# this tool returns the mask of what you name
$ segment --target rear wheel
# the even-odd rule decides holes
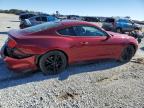
[[[133,46],[131,45],[128,46],[124,49],[122,53],[119,61],[122,62],[129,62],[131,60],[135,53],[135,50]]]
[[[61,72],[66,68],[67,64],[67,59],[64,53],[63,53],[59,51],[52,51],[42,56],[39,61],[39,65],[42,72],[46,75],[53,75],[57,74]]]
[[[139,38],[137,39],[138,43],[141,43],[141,39]]]

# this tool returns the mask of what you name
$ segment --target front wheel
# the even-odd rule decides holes
[[[57,74],[61,72],[66,68],[67,64],[67,59],[64,53],[63,53],[59,51],[53,51],[49,52],[41,57],[39,61],[39,65],[42,72],[46,75],[53,75]]]
[[[131,60],[135,53],[135,50],[133,46],[131,45],[130,45],[125,48],[124,49],[122,52],[121,56],[119,61],[122,62],[129,62]]]

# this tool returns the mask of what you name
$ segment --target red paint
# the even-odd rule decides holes
[[[33,56],[31,57],[30,57],[23,59],[16,59],[9,57],[4,58],[4,62],[5,60],[7,67],[8,65],[8,68],[16,72],[23,72],[32,71],[37,69],[37,66],[35,64],[35,57]]]
[[[121,53],[124,48],[130,44],[134,45],[137,49],[138,45],[137,41],[133,38],[129,36],[121,34],[110,32],[106,32],[110,35],[108,39],[106,38],[108,37],[100,37],[102,36],[96,37],[88,37],[68,36],[62,36],[56,33],[57,30],[72,26],[79,25],[86,25],[99,27],[95,25],[87,22],[77,21],[70,21],[68,22],[62,21],[59,26],[51,29],[31,34],[26,35],[26,34],[19,32],[19,30],[14,30],[9,32],[9,37],[15,41],[17,43],[12,43],[12,48],[13,46],[18,49],[19,49],[19,51],[25,54],[29,54],[33,56],[23,58],[21,59],[14,59],[16,58],[6,56],[4,59],[10,69],[12,69],[16,71],[35,70],[38,68],[36,64],[37,58],[37,56],[42,55],[48,52],[48,51],[57,50],[63,51],[68,57],[68,62],[69,64],[80,61],[89,60],[99,59],[110,58],[119,59]],[[113,36],[111,35],[109,34],[113,34]]]
[[[9,48],[14,48],[16,45],[16,41],[10,38],[9,37],[7,44]]]

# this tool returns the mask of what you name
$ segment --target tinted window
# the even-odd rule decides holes
[[[118,21],[122,23],[133,23],[131,21],[124,19],[119,19]]]
[[[48,16],[47,19],[49,21],[54,21],[58,18],[52,16]]]
[[[85,17],[85,21],[94,22],[99,22],[99,19],[98,18],[90,17]]]
[[[36,15],[32,14],[23,14],[25,15],[20,15],[20,19],[27,19]]]
[[[60,34],[63,35],[75,36],[75,31],[74,33],[73,27],[68,27],[70,28],[66,28],[61,30],[56,31]]]
[[[29,18],[34,16],[36,15],[30,14],[29,13]]]
[[[42,21],[41,17],[37,17],[36,20],[37,21]]]
[[[41,17],[41,18],[43,22],[47,22],[47,17]]]
[[[98,28],[91,26],[77,26],[72,28],[74,29],[74,30],[77,36],[107,36],[107,34]]]
[[[105,21],[105,22],[112,23],[116,20],[112,18],[107,18]]]
[[[124,22],[124,20],[120,19],[119,18],[118,22]]]

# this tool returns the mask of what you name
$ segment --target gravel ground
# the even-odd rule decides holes
[[[12,72],[7,69],[5,64],[0,59],[0,107],[3,108],[20,108],[18,107],[25,108],[62,108],[144,108],[144,40],[139,47],[140,47],[132,61],[128,63],[124,64],[120,64],[113,60],[108,60],[98,61],[94,63],[88,64],[78,65],[74,65],[69,67],[62,73],[58,75],[52,76],[44,76],[39,72],[24,74],[17,74]],[[18,23],[14,21],[17,21],[18,17],[13,15],[8,15],[4,14],[6,15],[5,20],[5,26],[1,26],[0,30],[2,30],[0,34],[0,47],[6,39],[6,35],[4,30],[8,29],[3,27],[11,26],[11,28],[18,28]],[[3,19],[0,14],[0,20]],[[12,23],[10,19],[14,20]]]

